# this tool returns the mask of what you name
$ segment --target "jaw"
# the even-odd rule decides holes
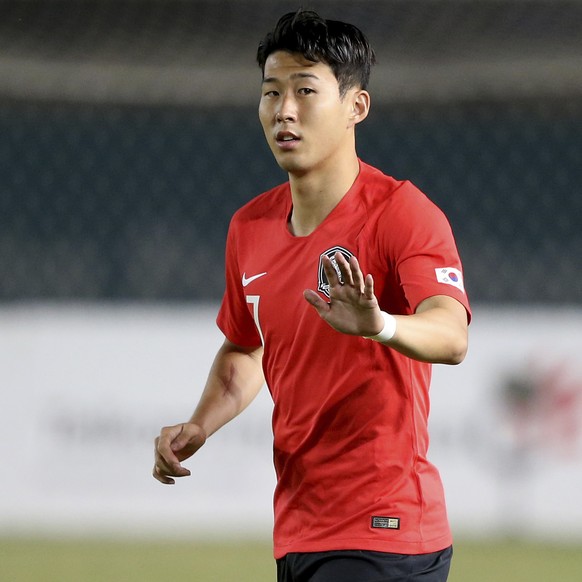
[[[276,141],[270,141],[269,143],[273,156],[280,167],[284,170],[291,173],[292,172],[298,171],[303,168],[306,162],[305,149],[305,143],[301,142],[287,149],[285,147],[281,147]]]
[[[296,152],[288,152],[274,151],[273,153],[276,161],[282,169],[290,174],[299,175],[303,175],[309,171],[309,166],[304,157]]]

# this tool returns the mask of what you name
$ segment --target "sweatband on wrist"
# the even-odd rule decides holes
[[[396,330],[396,319],[391,315],[381,310],[381,314],[384,320],[384,326],[382,330],[377,334],[372,336],[363,336],[367,339],[379,342],[385,342],[393,338],[395,334]]]

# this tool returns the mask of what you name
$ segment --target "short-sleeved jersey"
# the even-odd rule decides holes
[[[216,323],[230,341],[241,346],[264,346],[263,369],[274,403],[273,419],[274,455],[277,483],[274,498],[274,551],[276,559],[288,553],[356,549],[412,554],[434,552],[452,544],[442,485],[437,469],[427,460],[430,364],[415,361],[380,343],[337,332],[324,322],[303,297],[304,289],[317,289],[324,299],[329,293],[320,258],[337,252],[358,257],[363,273],[372,273],[381,309],[393,314],[413,314],[422,300],[435,295],[452,296],[470,310],[462,282],[462,269],[450,226],[442,212],[410,182],[397,181],[360,161],[360,174],[349,191],[313,233],[304,237],[294,237],[287,227],[293,204],[288,182],[259,196],[240,209],[231,220],[226,251],[226,290]]]

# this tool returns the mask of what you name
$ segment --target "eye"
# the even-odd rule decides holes
[[[264,92],[264,96],[267,97],[276,97],[280,94],[275,90],[269,90]]]
[[[308,95],[316,92],[315,91],[315,90],[311,88],[306,87],[304,88],[299,89],[298,93],[302,95]]]

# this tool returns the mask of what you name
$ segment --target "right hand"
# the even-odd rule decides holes
[[[153,472],[154,478],[164,484],[175,484],[173,477],[189,476],[192,472],[181,465],[182,461],[189,458],[203,446],[207,437],[206,433],[199,425],[192,423],[184,423],[162,428],[160,435],[155,440],[155,462]]]
[[[336,252],[334,256],[335,264],[339,270],[339,274],[330,257],[322,255],[322,263],[329,285],[330,302],[324,301],[318,293],[313,290],[308,289],[304,291],[304,298],[313,306],[324,321],[337,331],[345,334],[361,336],[374,336],[383,329],[384,322],[378,302],[374,292],[374,282],[371,274],[364,276],[356,256],[352,256],[349,261],[340,253]]]

